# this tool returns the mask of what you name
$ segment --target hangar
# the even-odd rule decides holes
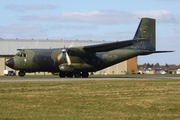
[[[44,48],[49,49],[53,48],[57,48],[68,47],[73,41],[74,45],[72,46],[82,46],[87,45],[98,44],[107,42],[111,42],[113,41],[109,41],[101,40],[103,41],[95,40],[61,40],[52,40],[48,39],[44,40],[28,39],[17,39],[19,38],[13,39],[4,39],[0,38],[0,75],[4,75],[4,70],[10,70],[10,68],[6,66],[5,67],[5,62],[11,57],[15,54],[17,53],[17,49],[25,49]],[[94,74],[122,74],[133,73],[137,73],[137,57],[136,57],[123,62],[122,62],[97,72],[93,73]],[[42,72],[40,73],[31,73],[29,74],[36,75],[47,75],[52,73]]]

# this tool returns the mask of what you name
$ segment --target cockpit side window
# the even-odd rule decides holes
[[[19,53],[17,53],[16,56],[21,56],[21,54]]]
[[[17,53],[16,56],[23,57],[27,57],[27,54],[23,53]]]

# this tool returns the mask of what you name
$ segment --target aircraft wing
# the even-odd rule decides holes
[[[148,40],[145,38],[140,38],[138,39],[128,40],[124,41],[120,41],[107,43],[99,44],[95,45],[91,45],[83,47],[84,50],[90,52],[103,52],[112,50],[117,49],[123,48],[128,46],[133,45],[133,44],[138,42]]]

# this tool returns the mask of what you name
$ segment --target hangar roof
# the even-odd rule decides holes
[[[17,39],[19,38],[13,39],[4,39],[0,38],[0,55],[15,55],[13,54],[17,53],[17,49],[27,49],[40,48],[44,48],[48,49],[53,48],[61,48],[65,46],[66,47],[70,46],[70,45],[73,41],[74,45],[72,46],[81,46],[93,44],[103,43],[106,41],[102,40],[103,41],[97,40],[76,40],[78,39],[74,40],[50,40],[48,39],[44,40],[28,39]]]

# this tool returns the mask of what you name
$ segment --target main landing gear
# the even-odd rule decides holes
[[[88,72],[82,72],[77,71],[73,72],[60,72],[59,75],[60,78],[66,78],[64,77],[71,78],[74,76],[76,78],[82,78],[80,77],[84,78],[88,78],[89,75]]]

